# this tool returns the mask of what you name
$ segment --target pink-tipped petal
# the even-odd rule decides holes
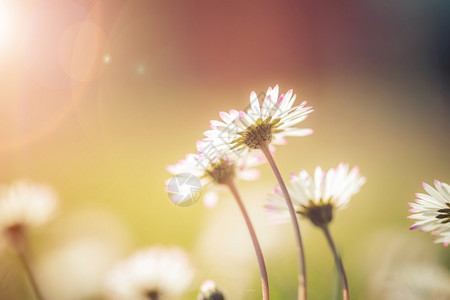
[[[285,98],[285,94],[281,94],[278,99],[276,104],[279,105],[284,99]]]
[[[414,230],[420,227],[421,226],[414,225],[410,227],[409,230]]]

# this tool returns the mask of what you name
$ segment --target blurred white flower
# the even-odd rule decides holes
[[[279,88],[277,84],[274,88],[269,87],[261,106],[257,94],[253,91],[250,95],[250,108],[247,112],[232,110],[228,113],[222,111],[220,114],[221,121],[211,120],[211,130],[205,131],[206,140],[213,142],[215,146],[223,151],[234,150],[244,153],[251,149],[258,149],[262,143],[272,143],[276,145],[286,144],[285,137],[290,136],[306,136],[312,134],[313,130],[296,128],[295,125],[305,120],[309,113],[313,111],[311,107],[307,107],[305,101],[296,106],[293,106],[296,96],[291,88],[286,94],[279,95]]]
[[[385,276],[384,286],[381,287],[381,293],[385,295],[381,299],[390,300],[399,300],[403,299],[408,300],[424,300],[422,299],[445,300],[450,299],[450,276],[446,270],[438,265],[430,264],[420,264],[410,263],[412,264],[407,264],[398,269],[394,270]]]
[[[197,144],[198,154],[187,154],[185,159],[179,161],[177,164],[168,166],[166,170],[175,175],[186,173],[191,174],[199,178],[202,187],[208,189],[204,196],[204,200],[205,206],[210,208],[216,205],[218,200],[218,192],[222,187],[221,185],[231,178],[235,178],[243,180],[255,180],[260,176],[260,172],[255,167],[266,162],[264,156],[260,153],[251,153],[248,155],[229,157],[220,153],[212,153],[207,154],[207,151],[215,151],[213,150],[206,150],[211,146],[208,142],[200,141]]]
[[[57,204],[57,198],[54,192],[49,186],[28,181],[22,180],[9,185],[0,186],[0,232],[2,237],[6,237],[11,243],[19,243],[28,228],[38,226],[46,222],[54,215]]]
[[[417,193],[415,203],[408,203],[411,207],[410,212],[415,214],[408,216],[408,218],[418,220],[414,225],[410,227],[411,230],[419,228],[424,231],[433,231],[432,234],[437,236],[434,243],[443,243],[446,248],[450,243],[450,186],[447,184],[436,180],[434,181],[435,189],[426,183],[422,183],[423,187],[427,194]]]
[[[292,198],[294,207],[297,213],[310,219],[314,225],[319,226],[328,224],[332,219],[332,214],[334,209],[342,209],[347,206],[352,196],[359,192],[360,188],[367,180],[359,174],[359,169],[355,167],[349,171],[349,164],[340,163],[336,169],[331,168],[328,172],[324,172],[320,167],[316,167],[313,179],[305,170],[301,170],[298,174],[292,174],[288,188],[290,194]],[[269,203],[265,207],[274,222],[279,222],[289,221],[290,217],[280,188],[277,186],[269,197]]]
[[[36,274],[44,295],[50,299],[67,300],[98,299],[103,291],[103,285],[106,274],[129,250],[132,244],[130,233],[121,221],[115,216],[102,208],[90,207],[64,214],[64,218],[58,218],[52,227],[47,231],[52,240],[52,247],[46,251],[40,256],[36,265]],[[65,276],[60,276],[63,270]]]
[[[188,255],[179,247],[165,248],[159,246],[155,246],[140,251],[118,264],[107,276],[105,287],[105,293],[109,299],[120,300],[159,300],[164,299],[182,294],[190,285],[193,279],[195,271],[189,260]]]
[[[70,241],[63,245],[47,253],[39,262],[37,266],[36,273],[39,281],[45,294],[49,299],[68,300],[91,299],[97,298],[101,294],[104,276],[121,255],[123,251],[120,245],[111,240],[110,241],[99,238],[86,237]],[[64,272],[64,276],[60,275]]]
[[[439,248],[434,247],[425,239],[421,236],[411,234],[402,230],[396,230],[391,227],[378,232],[374,237],[363,240],[361,244],[362,248],[357,251],[359,253],[366,253],[365,257],[359,257],[360,275],[369,274],[368,287],[368,299],[404,300],[417,300],[428,299],[439,300],[450,299],[450,274],[442,265]]]
[[[198,297],[198,300],[224,300],[225,298],[222,292],[217,287],[215,282],[211,280],[207,280],[202,283]]]

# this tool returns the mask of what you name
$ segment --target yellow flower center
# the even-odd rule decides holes
[[[282,123],[280,123],[281,119],[279,118],[272,120],[270,116],[264,120],[260,118],[254,123],[247,127],[248,128],[244,131],[237,134],[241,135],[230,143],[233,144],[232,149],[236,149],[240,150],[248,146],[251,149],[257,149],[264,143],[271,143],[274,133],[281,132],[281,130],[277,129]]]
[[[225,159],[221,159],[217,162],[211,163],[209,167],[205,170],[205,175],[210,176],[216,183],[223,184],[227,183],[230,180],[234,178],[235,174],[235,165],[229,161]]]

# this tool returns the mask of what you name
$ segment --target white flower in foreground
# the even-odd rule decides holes
[[[202,283],[198,297],[198,300],[224,300],[225,298],[223,294],[217,287],[215,282],[211,280],[206,280],[206,281]]]
[[[208,142],[198,141],[197,146],[199,154],[187,154],[185,159],[179,161],[177,164],[168,166],[166,170],[175,175],[186,173],[191,174],[199,178],[202,187],[208,190],[203,199],[206,207],[214,207],[218,200],[218,190],[229,180],[235,178],[245,180],[255,180],[260,176],[260,172],[255,167],[267,161],[261,153],[249,153],[248,155],[236,156],[230,158],[219,153],[209,156],[205,152],[207,147],[211,146]]]
[[[406,264],[394,270],[384,276],[384,282],[381,282],[378,287],[379,299],[392,300],[404,299],[413,300],[433,299],[434,300],[446,300],[450,299],[450,275],[446,269],[438,265],[420,262],[421,263],[416,263]]]
[[[359,192],[361,186],[365,183],[366,179],[360,175],[358,167],[355,167],[349,171],[349,165],[341,163],[336,169],[331,168],[328,172],[324,172],[320,167],[316,167],[313,179],[305,170],[301,170],[298,175],[293,173],[291,176],[289,190],[296,212],[301,215],[310,219],[314,225],[321,227],[328,224],[332,219],[334,209],[342,209],[346,207],[352,196]],[[289,221],[289,214],[281,190],[277,186],[269,197],[269,204],[265,206],[267,211],[275,221]]]
[[[57,203],[56,195],[50,187],[45,185],[33,183],[28,181],[22,180],[9,185],[0,186],[0,235],[7,238],[12,244],[21,242],[25,233],[28,228],[38,226],[49,220],[53,215],[55,211]]]
[[[418,220],[414,225],[410,227],[411,230],[419,228],[424,231],[432,231],[432,234],[437,236],[434,243],[443,243],[446,248],[450,243],[450,187],[448,184],[435,180],[434,182],[435,188],[425,183],[422,183],[423,187],[427,194],[417,193],[415,203],[408,203],[411,207],[409,212],[414,213],[407,218]]]
[[[178,247],[166,248],[157,246],[139,251],[127,259],[117,265],[109,274],[106,280],[105,291],[109,299],[120,300],[161,300],[180,295],[190,286],[194,276],[194,270],[186,253]]]
[[[305,120],[309,113],[313,111],[311,107],[306,107],[306,102],[303,102],[296,106],[293,106],[296,96],[291,89],[285,94],[279,95],[279,88],[277,84],[273,89],[269,86],[262,105],[260,105],[256,92],[251,92],[250,97],[250,108],[247,112],[232,110],[228,113],[224,112],[220,113],[221,121],[211,121],[211,130],[205,131],[206,140],[212,141],[218,148],[224,151],[233,150],[245,152],[251,149],[259,149],[263,144],[266,145],[272,143],[276,145],[285,144],[285,137],[290,136],[306,136],[312,134],[313,130],[296,128],[295,125]]]

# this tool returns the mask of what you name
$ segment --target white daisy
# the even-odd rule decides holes
[[[245,180],[256,180],[260,175],[260,171],[254,168],[266,161],[264,157],[261,153],[250,153],[247,155],[228,157],[219,152],[214,155],[207,155],[206,150],[210,145],[210,142],[201,141],[197,142],[198,154],[187,154],[185,159],[179,161],[177,164],[168,166],[166,170],[175,175],[186,173],[191,174],[199,178],[202,187],[208,189],[204,197],[204,202],[207,207],[212,207],[218,202],[218,192],[222,187],[230,178],[235,178]]]
[[[332,219],[332,213],[334,209],[342,209],[346,207],[352,196],[359,192],[361,186],[365,183],[366,179],[359,174],[359,169],[355,167],[349,171],[349,165],[341,163],[336,169],[331,168],[328,172],[324,172],[320,167],[316,167],[313,179],[305,170],[301,170],[298,175],[292,173],[288,190],[291,195],[296,212],[301,215],[308,218],[317,226],[323,226],[329,223]],[[274,221],[289,221],[289,214],[281,190],[277,186],[269,197],[269,204],[265,206],[267,211],[271,216]]]
[[[177,247],[165,248],[159,246],[155,246],[139,251],[127,259],[120,263],[108,274],[105,285],[105,292],[108,299],[121,300],[126,300],[130,299],[139,300],[158,300],[165,299],[182,294],[190,285],[194,276],[194,269],[191,264],[187,254],[181,249]]]
[[[436,243],[442,242],[447,247],[450,243],[450,187],[448,184],[435,180],[434,182],[435,188],[425,183],[422,183],[423,187],[427,194],[417,193],[415,203],[409,203],[411,208],[408,212],[415,213],[407,217],[418,221],[414,225],[410,227],[411,230],[419,228],[424,231],[432,231],[432,234],[437,235]]]
[[[293,127],[307,118],[309,113],[313,111],[311,107],[306,107],[305,101],[296,106],[293,106],[296,96],[291,88],[286,94],[279,95],[279,88],[277,84],[274,88],[269,87],[261,106],[256,92],[251,92],[250,97],[250,108],[247,112],[232,110],[228,113],[222,111],[220,114],[221,121],[211,121],[211,129],[205,132],[206,139],[213,142],[215,146],[223,151],[227,151],[234,150],[239,153],[248,151],[250,149],[259,149],[263,144],[266,145],[272,143],[277,145],[286,143],[285,137],[290,136],[306,136],[312,134],[312,129],[302,129]]]
[[[8,186],[0,186],[0,230],[1,236],[6,237],[9,242],[15,243],[20,241],[28,228],[38,226],[49,220],[53,215],[55,211],[57,203],[57,199],[55,194],[49,186],[38,184],[23,180],[14,183]]]
[[[198,297],[198,300],[224,300],[225,298],[223,294],[217,287],[215,282],[211,280],[206,280],[206,281],[202,283]]]

